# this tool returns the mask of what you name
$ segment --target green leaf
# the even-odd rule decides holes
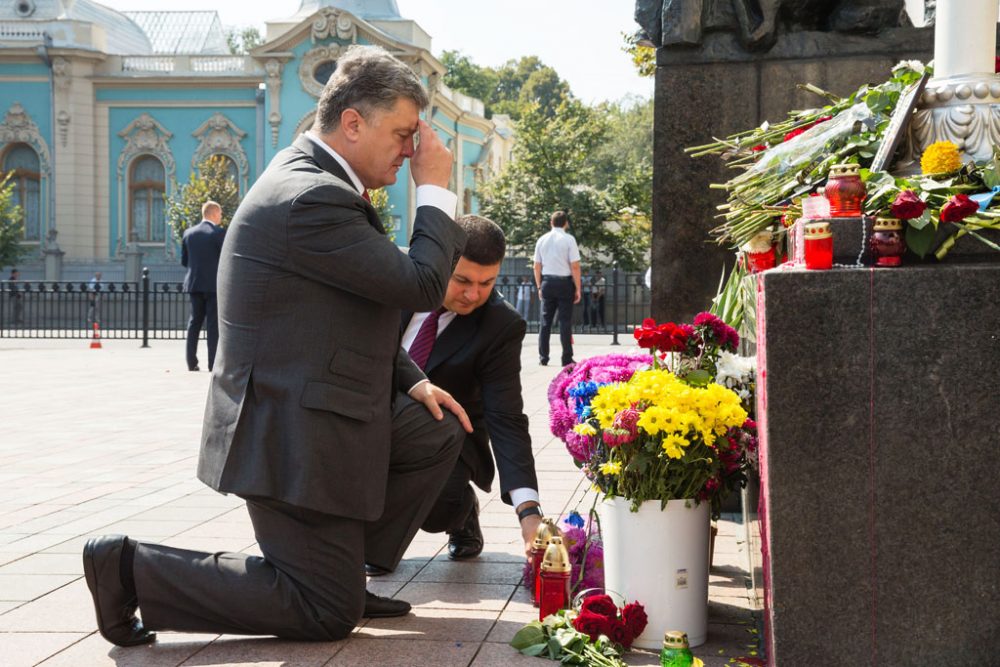
[[[553,637],[548,640],[547,646],[550,658],[554,660],[559,659],[563,652],[562,650],[562,646],[559,641],[556,637]]]
[[[936,230],[932,225],[928,225],[922,228],[917,228],[911,225],[907,226],[906,237],[907,245],[909,249],[922,258],[929,252],[936,236]]]
[[[918,230],[925,229],[932,221],[930,210],[928,207],[921,216],[908,220],[910,226]]]
[[[546,634],[542,627],[541,623],[537,621],[533,621],[520,629],[510,641],[510,645],[516,649],[520,650],[533,645],[544,644],[546,641]]]
[[[519,650],[522,654],[533,657],[537,657],[541,655],[548,648],[546,644],[535,644]]]

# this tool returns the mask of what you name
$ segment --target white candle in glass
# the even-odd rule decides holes
[[[996,45],[996,33],[998,18],[998,0],[938,0],[936,14],[935,37],[935,78],[945,78],[967,74],[993,73],[995,69]]]

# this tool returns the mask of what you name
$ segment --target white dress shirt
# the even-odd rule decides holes
[[[449,217],[454,218],[457,211],[457,205],[458,199],[457,195],[442,187],[428,184],[416,186],[416,204],[418,208],[425,205],[436,207],[446,213]],[[307,130],[304,135],[322,148],[336,160],[345,171],[356,189],[362,195],[365,191],[365,187],[347,161],[311,130]]]
[[[543,275],[568,277],[572,275],[571,264],[580,261],[580,255],[576,239],[560,227],[553,227],[549,232],[540,237],[536,243],[534,258],[534,262],[541,264]]]
[[[430,313],[426,312],[423,313],[414,313],[404,332],[401,342],[402,347],[408,351],[421,327]],[[539,502],[539,495],[537,490],[526,487],[513,489],[509,492],[512,504],[516,508],[522,503],[529,501]],[[446,311],[439,316],[437,331],[438,337],[458,315],[452,311]]]

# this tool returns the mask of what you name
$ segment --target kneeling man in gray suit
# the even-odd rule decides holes
[[[151,642],[154,630],[279,636],[292,639],[329,641],[346,637],[362,617],[405,615],[408,603],[374,596],[365,590],[364,562],[395,567],[434,503],[457,459],[466,432],[472,430],[466,413],[448,393],[432,384],[399,346],[400,309],[432,310],[440,305],[466,236],[453,220],[457,197],[446,190],[453,162],[451,154],[419,114],[429,100],[413,70],[378,47],[353,46],[343,54],[320,99],[313,128],[276,156],[234,214],[221,257],[218,275],[219,348],[206,406],[198,475],[209,487],[244,497],[263,558],[234,553],[201,553],[111,536],[92,538],[83,549],[84,568],[102,636],[121,647]],[[390,185],[407,157],[416,187],[417,209],[409,251],[405,254],[389,240],[365,189]]]

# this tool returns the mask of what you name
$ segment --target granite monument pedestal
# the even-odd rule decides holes
[[[758,412],[761,441],[762,524],[768,663],[779,667],[867,665],[996,665],[1000,659],[1000,490],[995,478],[1000,441],[1000,263],[824,271],[776,270],[758,276]]]

